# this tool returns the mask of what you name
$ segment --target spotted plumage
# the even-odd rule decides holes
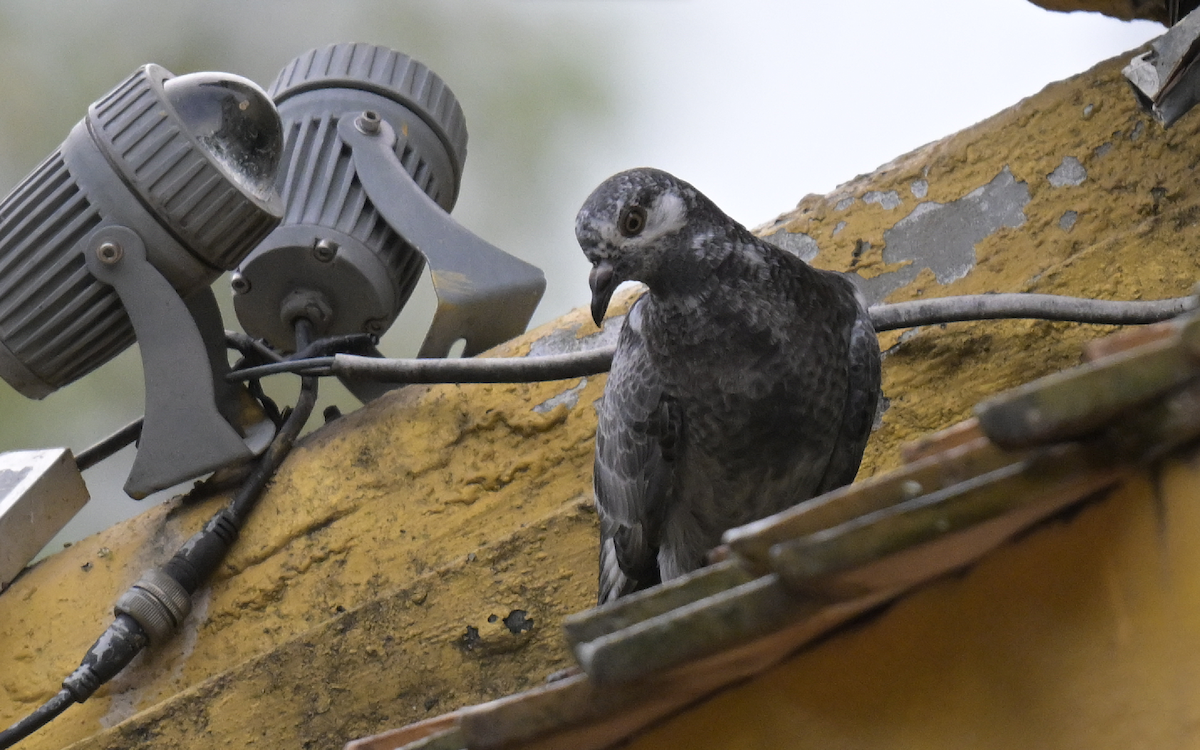
[[[725,530],[771,514],[854,480],[873,420],[879,388],[879,349],[863,300],[847,276],[810,267],[800,259],[754,236],[689,184],[657,169],[635,169],[612,176],[595,190],[578,211],[576,236],[591,265],[592,315],[600,323],[618,284],[635,279],[649,288],[631,310],[621,330],[611,373],[598,412],[594,485],[601,527],[599,599],[602,603],[700,567]]]

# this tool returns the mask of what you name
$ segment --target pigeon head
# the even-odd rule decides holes
[[[601,323],[615,289],[624,281],[642,281],[653,291],[664,279],[668,268],[678,269],[682,254],[688,253],[693,239],[709,217],[722,215],[710,201],[689,184],[663,171],[647,168],[640,168],[619,173],[606,180],[586,199],[576,218],[576,237],[584,253],[593,266],[588,280],[592,291],[591,313],[597,325]]]

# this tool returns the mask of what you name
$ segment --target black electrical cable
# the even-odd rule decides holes
[[[75,458],[78,469],[83,471],[101,462],[140,438],[144,419],[140,417],[117,431],[79,453]]]
[[[484,383],[529,382],[572,379],[606,372],[610,369],[614,347],[600,347],[576,353],[530,357],[443,359],[381,359],[339,354],[333,358],[332,373],[336,375],[396,383]]]
[[[56,695],[30,714],[10,727],[0,732],[0,748],[8,748],[31,734],[58,716],[67,708],[75,702],[70,691],[64,689],[59,691]]]
[[[173,557],[160,568],[149,571],[116,602],[117,616],[88,652],[77,669],[63,681],[63,689],[50,700],[23,719],[0,732],[0,750],[11,747],[59,715],[73,703],[86,701],[99,687],[124,669],[149,642],[169,635],[180,625],[190,606],[190,597],[219,566],[268,483],[290,450],[312,412],[317,398],[317,378],[305,377],[295,406],[285,420],[283,426],[255,467],[227,505],[185,543]],[[298,335],[307,335],[307,325],[298,325]]]
[[[227,347],[237,350],[245,357],[250,358],[256,357],[263,362],[279,362],[284,358],[278,353],[260,341],[240,332],[226,330],[225,337]]]
[[[237,369],[226,375],[227,382],[235,382],[246,380],[256,379],[270,375],[286,373],[322,376],[333,374],[331,369],[334,362],[334,357],[329,356],[306,359],[288,360],[269,364]]]

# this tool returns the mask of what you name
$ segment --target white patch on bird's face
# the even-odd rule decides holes
[[[648,219],[647,226],[641,235],[656,238],[679,231],[686,223],[686,206],[681,196],[675,192],[664,192],[655,202],[648,213]]]
[[[599,228],[601,237],[608,246],[644,250],[652,250],[663,237],[677,232],[684,228],[686,221],[687,208],[683,198],[676,192],[664,192],[650,206],[646,206],[646,227],[634,237],[627,237],[621,234],[615,220],[605,224]]]

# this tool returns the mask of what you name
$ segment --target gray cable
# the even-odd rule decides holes
[[[1021,293],[1004,293],[960,296],[872,306],[869,311],[877,331],[970,320],[1026,318],[1097,324],[1144,324],[1164,320],[1196,308],[1197,300],[1192,296],[1165,300],[1119,302],[1053,295]],[[599,347],[577,353],[536,357],[448,359],[382,359],[339,354],[333,358],[332,374],[395,383],[470,383],[529,382],[572,379],[602,373],[609,369],[615,347]],[[303,368],[300,362],[287,363],[297,371]],[[312,360],[322,365],[328,360]]]
[[[1040,319],[1095,324],[1127,325],[1152,323],[1171,318],[1196,308],[1197,300],[1193,296],[1153,301],[1114,301],[1031,293],[1004,293],[996,294],[969,295],[877,305],[869,309],[876,332],[934,324],[990,319]]]
[[[331,357],[291,360],[234,372],[226,377],[231,381],[285,372],[312,375],[332,375],[395,383],[475,383],[530,382],[572,379],[607,372],[616,347],[598,347],[575,353],[529,357],[445,359],[388,359],[341,354]],[[968,295],[872,306],[869,313],[878,332],[936,324],[991,319],[1037,319],[1111,325],[1136,325],[1162,321],[1197,308],[1197,298],[1192,296],[1152,301],[1110,301],[1053,295],[1022,293]]]

